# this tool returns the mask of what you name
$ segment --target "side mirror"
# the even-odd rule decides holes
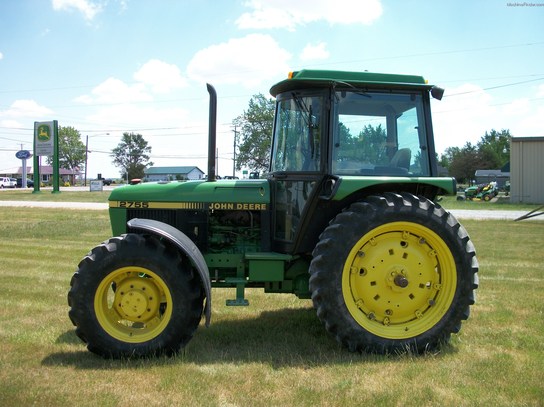
[[[430,91],[431,95],[434,99],[441,100],[443,96],[445,90],[439,87],[435,86],[433,86]]]

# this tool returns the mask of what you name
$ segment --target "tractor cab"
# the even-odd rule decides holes
[[[414,189],[414,178],[420,179],[422,186],[425,178],[436,176],[436,165],[430,111],[429,92],[441,98],[441,90],[426,84],[421,76],[380,74],[365,72],[348,72],[304,70],[290,74],[289,78],[272,87],[271,93],[277,100],[270,170],[275,211],[274,224],[274,248],[279,251],[304,251],[305,239],[308,247],[315,246],[315,234],[307,234],[312,225],[322,225],[331,218],[324,216],[329,209],[333,213],[350,202],[343,202],[338,206],[331,203],[341,183],[348,180],[359,183],[351,199],[361,199],[361,194],[377,192],[371,185],[404,184],[389,189]],[[361,186],[367,186],[366,192],[361,192]],[[449,177],[446,182],[452,184]]]

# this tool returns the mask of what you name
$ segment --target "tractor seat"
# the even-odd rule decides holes
[[[409,171],[411,159],[411,150],[408,148],[402,148],[397,151],[394,155],[390,162],[390,166],[399,168],[403,168]]]

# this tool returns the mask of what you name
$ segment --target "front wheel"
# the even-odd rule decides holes
[[[203,294],[198,278],[193,272],[191,263],[172,248],[166,246],[155,237],[136,234],[128,234],[110,240],[94,248],[80,263],[71,281],[71,288],[68,294],[69,316],[76,328],[76,335],[86,342],[89,350],[104,357],[123,358],[175,353],[191,339],[200,321],[203,307]]]
[[[473,290],[477,288],[477,275],[478,267],[474,248],[466,231],[453,216],[428,200],[409,194],[383,194],[355,203],[337,216],[323,232],[315,249],[310,267],[310,286],[314,306],[320,319],[339,342],[352,351],[362,350],[380,353],[393,353],[403,351],[421,352],[432,349],[449,339],[451,334],[459,331],[462,321],[469,317],[469,306],[474,303]]]

